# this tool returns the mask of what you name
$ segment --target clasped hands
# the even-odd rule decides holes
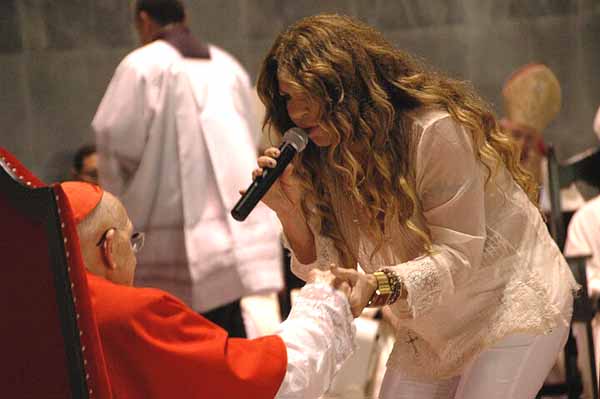
[[[358,317],[367,305],[370,299],[377,288],[377,281],[373,275],[362,273],[352,269],[333,267],[332,269],[325,271],[314,269],[310,271],[307,280],[308,283],[318,282],[328,284],[345,295],[348,299],[353,316]]]

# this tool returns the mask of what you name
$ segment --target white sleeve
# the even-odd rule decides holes
[[[344,295],[325,284],[308,284],[302,288],[298,297],[287,320],[282,324],[278,333],[286,345],[288,362],[286,374],[277,394],[276,399],[312,399],[320,397],[329,387],[335,374],[340,368],[343,362],[353,353],[355,330],[353,319],[348,302]]]
[[[156,111],[158,99],[158,81],[151,84],[139,68],[129,62],[127,57],[118,67],[111,81],[92,122],[92,127],[95,133],[99,159],[99,175],[101,184],[108,190],[116,195],[120,195],[124,189],[129,179],[135,172],[141,160],[147,139],[150,122]]]
[[[486,231],[484,200],[485,170],[475,155],[470,135],[449,116],[435,122],[425,130],[418,145],[416,169],[416,190],[422,204],[425,220],[431,234],[433,250],[430,254],[402,264],[391,267],[402,279],[408,294],[407,301],[399,301],[390,308],[400,310],[400,314],[405,314],[407,304],[411,315],[415,318],[427,313],[455,292],[456,283],[467,276],[470,269],[479,267],[482,257]]]
[[[590,296],[600,296],[600,255],[597,242],[600,231],[600,220],[596,210],[600,204],[596,198],[590,202],[574,214],[569,224],[567,234],[564,251],[565,256],[591,256],[586,265],[586,271],[588,286],[588,291]]]
[[[290,251],[291,260],[290,261],[290,268],[294,275],[305,281],[307,280],[309,272],[313,269],[326,270],[330,270],[333,265],[337,266],[341,265],[339,255],[331,238],[319,234],[312,225],[308,223],[309,227],[313,233],[316,253],[317,255],[315,261],[306,264],[299,261],[295,255],[284,232],[282,236],[284,247]]]

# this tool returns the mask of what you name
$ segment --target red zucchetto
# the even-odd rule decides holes
[[[100,186],[89,183],[83,182],[70,181],[68,182],[60,183],[68,199],[76,224],[78,224],[88,216],[96,207],[102,198],[104,192]]]

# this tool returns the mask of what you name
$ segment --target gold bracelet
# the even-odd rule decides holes
[[[392,271],[388,269],[383,269],[373,273],[373,275],[376,279],[377,283],[377,287],[368,302],[366,307],[380,307],[394,303],[401,295],[403,290],[403,285],[397,275]]]
[[[377,287],[367,304],[367,307],[380,307],[385,305],[392,294],[392,290],[389,279],[386,273],[382,271],[377,271],[373,273],[373,275],[377,282]]]
[[[397,274],[393,271],[389,269],[383,269],[382,271],[387,275],[392,289],[392,293],[387,304],[392,304],[398,300],[402,295],[404,289],[404,285]]]

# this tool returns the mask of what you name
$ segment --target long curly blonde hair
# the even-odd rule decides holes
[[[410,175],[414,166],[410,164],[411,154],[410,122],[405,113],[421,106],[433,106],[445,109],[471,133],[478,157],[488,170],[488,182],[500,165],[504,164],[513,177],[533,202],[537,202],[537,186],[531,177],[519,164],[518,149],[510,138],[502,132],[491,110],[465,82],[457,81],[427,69],[411,56],[395,48],[376,30],[361,22],[345,16],[322,14],[300,20],[278,36],[262,64],[257,85],[259,95],[266,108],[265,125],[273,127],[276,132],[283,132],[294,126],[287,113],[285,99],[280,95],[277,76],[280,71],[291,77],[295,85],[319,105],[321,120],[319,125],[334,136],[335,144],[323,149],[310,145],[295,161],[296,171],[301,176],[306,195],[303,200],[303,209],[306,217],[315,212],[320,222],[320,233],[332,239],[346,267],[354,267],[358,258],[345,241],[333,209],[330,185],[335,184],[347,193],[353,209],[361,209],[372,223],[381,245],[386,239],[385,227],[393,217],[414,232],[422,244],[423,253],[431,248],[430,236],[410,221],[420,207]],[[308,210],[307,203],[316,204],[315,209]]]

